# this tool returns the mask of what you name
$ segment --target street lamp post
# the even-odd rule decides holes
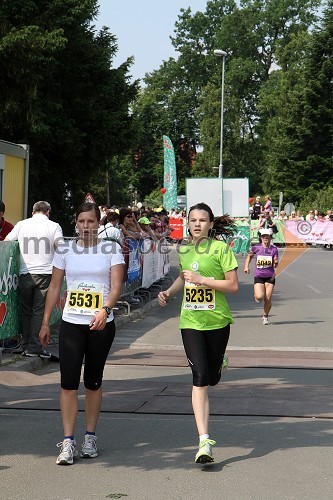
[[[130,194],[130,203],[132,209],[133,203],[133,196],[135,188],[134,187],[131,183],[128,187]]]
[[[214,50],[214,55],[218,57],[222,57],[222,71],[221,94],[221,118],[220,141],[220,156],[219,169],[219,173],[218,177],[222,179],[223,179],[223,126],[224,104],[224,81],[225,63],[225,59],[227,55],[228,54],[224,51],[219,49],[215,49],[217,50]]]

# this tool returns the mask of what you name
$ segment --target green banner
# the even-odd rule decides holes
[[[17,292],[18,288],[19,262],[19,246],[17,242],[0,242],[0,339],[10,338],[18,334],[20,328],[19,305]]]
[[[19,247],[18,242],[0,242],[0,340],[13,337],[21,333],[20,322],[20,310],[18,288],[19,264]],[[60,296],[54,309],[50,321],[50,326],[60,321],[63,307],[66,300],[66,280],[64,280],[61,289]]]
[[[250,228],[248,224],[247,225],[242,221],[236,221],[237,230],[233,237],[228,238],[228,243],[233,252],[237,254],[242,253],[248,253],[250,245]]]
[[[285,243],[284,230],[284,222],[280,220],[275,220],[273,221],[279,231],[275,234],[273,234],[273,244],[277,243],[279,244],[283,244]],[[252,221],[251,222],[251,243],[256,243],[259,241],[258,237],[259,221],[254,220]]]
[[[163,136],[164,158],[164,188],[166,191],[163,196],[163,205],[168,212],[172,208],[177,209],[177,183],[176,168],[175,155],[173,145],[169,137],[164,135]]]

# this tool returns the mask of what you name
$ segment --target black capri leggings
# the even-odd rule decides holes
[[[115,325],[114,321],[108,322],[103,330],[99,331],[94,330],[90,330],[89,325],[77,324],[62,321],[59,334],[59,353],[61,380],[61,388],[68,390],[77,390],[79,386],[82,364],[84,358],[84,373],[83,377],[85,388],[92,390],[96,390],[101,387],[105,363],[115,336]]]
[[[228,342],[230,333],[230,323],[226,327],[218,329],[202,331],[191,329],[182,329],[181,332],[186,355],[193,375],[193,385],[199,387],[209,386],[214,386],[220,381],[223,358]]]

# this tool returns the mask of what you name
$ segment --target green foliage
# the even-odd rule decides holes
[[[132,118],[128,110],[136,95],[138,82],[129,85],[127,73],[132,62],[130,58],[117,69],[110,69],[117,49],[116,39],[106,28],[97,33],[91,25],[97,11],[97,0],[32,1],[12,0],[1,5],[0,17],[0,64],[2,71],[0,86],[0,138],[10,141],[29,144],[31,149],[29,191],[29,207],[37,199],[48,199],[54,208],[53,214],[62,224],[66,232],[70,230],[72,209],[83,200],[85,194],[90,190],[98,203],[106,200],[98,197],[102,194],[110,158],[114,155],[126,153],[131,145]]]
[[[332,105],[331,107],[333,66],[332,49],[332,10],[324,16],[322,25],[312,33],[300,33],[292,38],[280,58],[285,64],[288,59],[288,70],[275,72],[261,90],[261,126],[268,174],[264,184],[266,190],[282,190],[289,201],[300,202],[310,186],[319,190],[332,183]]]
[[[304,191],[304,196],[299,204],[299,208],[302,214],[306,214],[310,210],[316,209],[325,213],[329,209],[333,210],[333,186],[329,186],[319,191],[312,186],[311,186]]]
[[[293,175],[292,162],[296,161],[301,148],[298,140],[292,138],[289,130],[295,128],[294,119],[303,111],[295,109],[292,116],[289,112],[290,106],[297,103],[306,78],[301,72],[306,54],[304,46],[311,37],[308,29],[316,19],[315,11],[320,2],[316,0],[291,0],[281,1],[249,0],[241,2],[240,8],[232,1],[207,1],[206,11],[193,14],[190,9],[182,9],[175,26],[175,34],[171,39],[180,56],[177,60],[170,59],[145,79],[146,86],[141,95],[138,117],[143,124],[149,148],[157,145],[155,130],[160,134],[167,133],[176,145],[178,184],[182,185],[187,176],[216,176],[219,162],[221,98],[221,58],[216,59],[213,54],[214,48],[222,48],[227,51],[225,78],[223,146],[223,172],[225,177],[250,177],[250,191],[263,191],[277,193],[290,185],[295,188],[291,195],[307,186],[307,171],[303,172],[296,184],[290,181]],[[190,145],[190,154],[180,163],[180,138]],[[271,71],[278,63],[281,68],[281,78]],[[141,142],[141,155],[146,147]],[[198,145],[204,150],[198,154]],[[282,126],[283,133],[276,133]],[[144,118],[149,117],[149,126]],[[153,127],[149,141],[149,131]]]
[[[147,207],[148,206],[151,208],[157,208],[163,205],[163,196],[160,191],[160,189],[155,189],[148,195],[144,198],[144,200],[143,205]]]

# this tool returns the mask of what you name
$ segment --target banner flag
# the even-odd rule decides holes
[[[249,250],[250,246],[250,229],[249,225],[246,225],[242,222],[235,221],[237,228],[237,233],[234,233],[233,236],[228,237],[227,242],[232,251],[237,254],[247,254]]]
[[[17,242],[0,242],[0,252],[1,256],[0,263],[0,339],[9,338],[20,333],[20,310],[18,296],[19,257],[19,246]]]
[[[164,135],[163,136],[164,158],[164,187],[166,191],[163,196],[163,205],[166,210],[170,211],[171,208],[177,209],[177,183],[176,168],[175,155],[173,145],[169,137]]]

